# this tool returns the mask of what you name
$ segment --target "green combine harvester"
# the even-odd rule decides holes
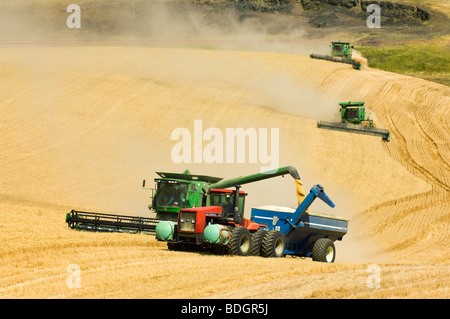
[[[336,62],[342,63],[351,64],[354,69],[361,70],[362,66],[361,63],[353,59],[352,58],[352,50],[354,46],[348,42],[336,41],[338,42],[331,42],[331,55],[322,55],[314,53],[310,55],[311,58],[320,59]]]
[[[148,207],[155,217],[145,217],[110,214],[72,210],[66,214],[66,222],[69,228],[79,230],[99,232],[113,232],[132,233],[155,234],[157,224],[163,220],[176,224],[180,210],[216,205],[223,206],[224,217],[232,217],[236,220],[242,218],[246,193],[240,192],[236,203],[230,201],[232,192],[226,188],[237,185],[245,184],[288,174],[297,177],[297,171],[291,167],[283,167],[268,173],[261,173],[228,180],[217,177],[191,174],[188,169],[184,173],[161,172],[155,172],[160,177],[154,178],[155,186],[152,190],[151,203]],[[142,187],[146,188],[144,179]],[[234,216],[239,211],[240,216]]]
[[[336,122],[318,121],[317,124],[318,128],[333,130],[349,132],[360,134],[377,136],[381,136],[383,140],[389,142],[390,140],[390,132],[388,129],[378,128],[374,127],[372,116],[370,112],[364,106],[365,102],[350,102],[343,102],[339,103],[340,106],[341,122],[337,123]]]
[[[157,216],[153,217],[145,217],[98,213],[73,210],[66,214],[66,221],[69,227],[73,229],[100,232],[114,232],[135,233],[154,234],[156,226],[161,220],[177,221],[178,212],[182,209],[202,206],[205,199],[204,195],[209,184],[218,182],[223,178],[201,175],[193,175],[187,170],[183,173],[174,173],[156,172],[160,177],[155,179],[155,188],[149,188],[152,190],[151,203],[148,207],[151,212]],[[144,179],[142,187],[146,188],[146,183]]]

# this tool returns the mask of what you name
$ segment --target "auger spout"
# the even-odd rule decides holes
[[[250,183],[267,179],[275,177],[289,174],[295,179],[300,179],[298,172],[293,166],[287,166],[276,169],[260,173],[239,177],[229,179],[220,181],[209,185],[209,189],[222,189]]]

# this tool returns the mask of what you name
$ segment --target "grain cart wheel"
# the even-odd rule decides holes
[[[267,234],[267,230],[265,229],[259,229],[259,230],[252,234],[252,243],[251,248],[250,255],[255,256],[260,256],[262,241],[263,237]]]
[[[329,263],[333,263],[335,259],[336,253],[334,242],[327,238],[319,238],[314,244],[312,252],[312,257],[313,261],[316,261]]]
[[[249,255],[251,247],[251,235],[248,229],[243,227],[238,227],[231,231],[231,237],[226,247],[229,254],[243,256]]]
[[[285,237],[280,231],[276,230],[272,230],[267,232],[262,241],[261,250],[261,256],[266,257],[284,257],[285,245]]]

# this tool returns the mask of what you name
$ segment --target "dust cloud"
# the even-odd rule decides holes
[[[328,44],[308,40],[308,35],[299,21],[288,21],[274,17],[261,19],[256,17],[245,17],[232,9],[224,9],[217,12],[196,6],[187,1],[151,1],[135,6],[135,21],[127,14],[123,13],[124,18],[117,19],[118,29],[127,31],[127,41],[135,41],[147,45],[177,47],[197,49],[272,52],[302,55],[308,55],[313,52],[323,54],[329,51]],[[255,94],[246,97],[238,96],[235,102],[258,105],[278,111],[292,114],[315,120],[335,120],[339,118],[335,100],[330,98],[319,88],[299,79],[293,79],[293,75],[277,69],[266,72],[266,64],[254,56],[244,61],[225,56],[221,61],[209,61],[194,51],[190,56],[183,52],[181,56],[176,53],[163,63],[151,63],[156,75],[169,73],[174,76],[172,80],[178,78],[189,80],[195,80],[204,87],[208,87],[211,80],[250,90]],[[216,72],[226,66],[225,72]],[[231,98],[223,95],[225,101]]]
[[[229,105],[253,106],[315,120],[334,120],[337,114],[335,101],[318,87],[273,64],[269,67],[266,60],[254,54],[240,55],[226,54],[230,51],[253,51],[308,55],[312,52],[321,53],[328,49],[328,44],[311,42],[301,24],[295,21],[271,17],[244,16],[235,10],[225,9],[218,11],[196,6],[189,1],[112,1],[107,4],[97,1],[77,1],[82,10],[81,30],[71,30],[66,27],[67,3],[62,1],[38,1],[33,3],[22,1],[5,1],[0,4],[0,33],[11,43],[2,53],[0,58],[12,62],[30,74],[22,84],[32,89],[33,103],[23,103],[23,112],[45,115],[45,121],[32,122],[36,117],[30,118],[23,133],[30,136],[38,132],[44,138],[39,141],[43,148],[63,146],[68,156],[52,158],[52,164],[57,167],[77,167],[82,174],[66,171],[57,173],[50,166],[46,172],[48,187],[63,202],[77,202],[86,206],[94,203],[100,208],[122,212],[138,211],[139,203],[148,203],[149,192],[132,195],[134,189],[137,193],[143,177],[151,181],[155,176],[154,171],[164,168],[176,171],[191,167],[193,172],[230,178],[259,171],[258,166],[218,165],[202,166],[202,173],[197,165],[184,165],[183,169],[167,162],[167,158],[152,151],[156,148],[155,138],[139,134],[143,128],[126,127],[120,123],[125,113],[114,107],[101,117],[117,123],[113,128],[115,133],[103,137],[103,128],[86,123],[86,119],[99,116],[90,106],[96,98],[97,92],[68,93],[67,79],[75,73],[115,79],[115,74],[133,81],[141,78],[148,82],[179,88],[194,82],[193,90],[200,88],[205,96]],[[58,50],[46,47],[46,42],[57,46],[96,46],[109,47],[114,51],[113,46],[165,48],[174,49],[162,54],[142,56],[140,70],[136,70],[136,62],[127,56],[112,55],[114,63],[105,63],[92,51],[73,50],[72,55],[60,56]],[[59,190],[59,184],[63,179],[81,183],[70,193]],[[77,193],[84,186],[104,190],[91,193],[80,201]],[[291,181],[284,182],[292,191],[292,206],[295,206],[295,191]],[[212,49],[221,55],[220,59],[210,57]],[[92,151],[95,138],[99,138],[98,150]],[[255,125],[250,119],[245,125],[249,127]],[[90,180],[80,180],[83,175],[90,176]],[[166,128],[166,135],[170,137],[170,129]],[[38,179],[37,172],[29,176]],[[125,100],[119,100],[118,105],[125,104]],[[142,205],[139,211],[143,212],[147,209]],[[104,49],[105,58],[110,54]],[[67,130],[74,126],[78,130]],[[283,194],[280,187],[280,199]],[[13,50],[17,46],[21,50]]]
[[[119,5],[106,8],[95,14],[101,8],[93,8],[85,13],[97,21],[107,20],[108,14],[115,17],[114,26],[109,30],[103,30],[100,34],[92,33],[96,36],[105,36],[110,39],[119,38],[118,36],[126,36],[127,43],[135,40],[137,44],[163,46],[220,50],[232,50],[286,53],[308,55],[312,52],[323,53],[328,50],[328,44],[316,40],[312,41],[309,37],[305,22],[298,19],[271,15],[263,15],[246,11],[242,12],[234,8],[202,6],[191,1],[161,1],[132,2]],[[91,25],[101,29],[101,22],[91,23]]]
[[[352,59],[356,61],[357,62],[361,63],[363,69],[368,67],[368,62],[367,58],[364,57],[360,51],[352,49]]]
[[[171,0],[130,1],[118,0],[106,2],[83,0],[75,1],[81,7],[81,29],[68,29],[66,21],[71,13],[67,11],[68,2],[59,0],[47,1],[19,1],[5,0],[0,3],[0,30],[3,41],[8,40],[19,43],[29,42],[39,44],[47,41],[55,44],[124,45],[195,48],[207,49],[270,52],[308,55],[313,52],[323,54],[329,51],[329,40],[318,40],[318,34],[312,34],[305,21],[295,17],[271,15],[248,11],[242,11],[228,6],[212,7],[198,1],[183,0],[179,1]]]
[[[67,2],[56,1],[30,3],[5,1],[0,6],[0,31],[5,39],[9,39],[14,43],[37,43],[33,46],[27,46],[26,54],[31,58],[23,57],[27,62],[48,63],[53,59],[51,55],[46,58],[41,49],[37,60],[35,47],[48,41],[81,45],[130,45],[158,47],[204,49],[225,51],[229,50],[271,52],[305,55],[312,53],[326,53],[329,49],[327,43],[310,41],[302,21],[277,17],[273,15],[255,16],[243,13],[231,8],[213,9],[207,6],[200,6],[191,1],[112,1],[107,4],[94,1],[80,1],[82,25],[79,30],[71,30],[66,27],[66,19],[70,13],[66,12]],[[251,90],[255,94],[243,102],[316,120],[332,120],[337,118],[336,103],[317,87],[276,69],[265,73],[266,66],[264,62],[252,57],[244,61],[226,57],[222,62],[205,60],[196,51],[189,55],[174,53],[162,61],[142,61],[143,67],[148,69],[156,78],[170,73],[171,81],[178,78],[198,81],[200,85],[207,85],[211,79]],[[215,71],[224,65],[228,65],[226,72],[219,74]]]

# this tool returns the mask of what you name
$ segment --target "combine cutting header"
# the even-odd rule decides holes
[[[176,173],[156,172],[161,178],[155,178],[155,188],[152,188],[151,204],[148,206],[149,210],[156,214],[156,218],[130,216],[98,213],[73,210],[66,215],[66,221],[69,227],[73,229],[103,232],[114,232],[143,233],[154,234],[156,226],[161,220],[177,220],[178,213],[180,209],[194,207],[199,207],[203,206],[205,200],[204,196],[210,184],[222,180],[222,178],[202,175],[193,175],[187,170],[183,173]],[[144,179],[142,186],[146,187]]]
[[[369,110],[364,107],[365,102],[341,102],[340,105],[341,122],[339,123],[323,121],[317,121],[317,127],[324,129],[342,131],[360,134],[377,136],[381,136],[383,140],[389,142],[390,140],[390,132],[388,129],[378,128],[374,127],[372,116]]]
[[[348,42],[342,42],[339,41],[335,42],[331,42],[331,55],[322,55],[313,53],[309,56],[312,58],[319,59],[342,63],[351,64],[354,69],[361,70],[362,66],[361,63],[353,59],[352,58],[352,50],[354,46]]]

